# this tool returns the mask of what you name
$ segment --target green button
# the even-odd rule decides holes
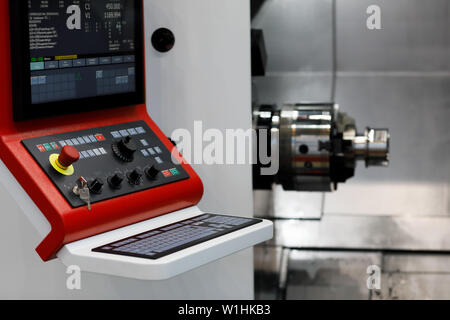
[[[47,151],[51,151],[52,149],[53,148],[49,145],[51,144],[44,144],[44,146]]]
[[[170,169],[170,172],[173,173],[171,174],[175,176],[180,174],[181,173],[177,170],[179,169],[173,168],[175,169]]]

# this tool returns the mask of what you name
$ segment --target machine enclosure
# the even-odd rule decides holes
[[[199,177],[175,149],[165,134],[161,131],[148,115],[145,105],[132,106],[24,122],[13,122],[11,67],[10,33],[8,1],[2,0],[0,4],[0,58],[4,63],[0,64],[0,158],[42,212],[51,225],[51,231],[35,249],[44,262],[55,258],[58,251],[66,244],[185,208],[196,205],[203,196],[203,185]],[[174,153],[190,177],[189,179],[148,190],[93,204],[91,212],[87,207],[73,209],[22,144],[21,140],[43,136],[93,128],[141,120],[145,121],[167,148]]]

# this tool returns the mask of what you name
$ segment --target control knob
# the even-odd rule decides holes
[[[133,184],[137,185],[141,184],[142,180],[143,173],[141,169],[137,168],[136,169],[132,171],[132,172],[128,174],[128,179],[131,184]]]
[[[152,165],[146,168],[144,171],[146,175],[149,179],[156,179],[158,175],[162,170],[160,169],[158,165],[154,164],[156,165]]]
[[[120,159],[125,162],[129,162],[133,161],[134,157],[134,153],[137,151],[137,147],[134,141],[131,137],[126,137],[117,142],[113,143],[112,148],[115,155]]]
[[[102,191],[104,184],[103,180],[99,178],[96,178],[88,184],[90,191],[96,194],[100,194]]]
[[[108,182],[110,186],[114,189],[120,189],[123,181],[124,180],[124,176],[120,173],[115,173],[114,175],[108,178]]]

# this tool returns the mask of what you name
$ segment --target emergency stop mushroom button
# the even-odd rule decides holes
[[[78,161],[80,157],[80,155],[77,149],[76,149],[72,146],[66,146],[62,149],[61,153],[58,158],[57,164],[61,166],[62,169],[66,169],[74,163]]]
[[[62,148],[60,155],[54,154],[50,155],[49,159],[50,163],[55,170],[60,173],[64,175],[69,176],[73,175],[75,171],[73,165],[76,162],[80,159],[80,155],[77,149],[72,146],[67,145]]]

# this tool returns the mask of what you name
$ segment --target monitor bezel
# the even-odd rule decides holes
[[[144,58],[143,17],[143,0],[133,0],[135,5],[135,44],[136,56],[135,60],[136,68],[136,91],[134,92],[67,100],[38,104],[32,104],[31,99],[31,79],[30,61],[29,18],[28,1],[10,0],[10,21],[11,49],[13,121],[23,121],[56,116],[66,115],[105,109],[137,105],[145,103],[145,81]]]

